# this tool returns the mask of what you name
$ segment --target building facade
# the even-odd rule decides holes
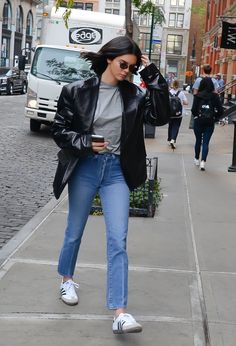
[[[34,44],[35,39],[36,17],[36,7],[42,0],[1,0],[0,3],[0,58],[0,66],[14,66],[17,64],[19,55],[23,54],[27,56],[27,62],[30,63],[31,57],[30,49]]]
[[[213,69],[213,74],[221,73],[226,83],[228,83],[236,79],[236,49],[230,49],[220,48],[222,32],[222,20],[232,23],[236,23],[236,0],[216,0],[212,1],[208,0],[207,3],[207,8],[205,28],[205,33],[203,37],[202,64],[207,63],[211,65]]]
[[[135,39],[144,53],[149,55],[152,61],[158,65],[162,73],[168,78],[177,78],[184,83],[187,64],[188,46],[192,0],[153,0],[156,6],[161,8],[165,17],[165,22],[161,26],[155,25],[153,29],[152,41],[150,36],[151,31],[152,15],[140,15],[138,11],[134,6],[132,9],[132,18],[135,24]],[[7,66],[14,65],[23,48],[27,53],[31,47],[37,44],[40,32],[40,22],[44,6],[53,4],[54,0],[2,0],[0,3],[0,14],[3,14],[0,18],[1,58],[1,66]],[[120,15],[125,15],[125,0],[106,0],[80,1],[74,0],[74,7],[86,10],[98,11]],[[36,4],[38,8],[36,18]],[[27,60],[30,64],[30,55]]]
[[[199,76],[201,64],[202,54],[203,36],[205,32],[206,5],[206,0],[192,0],[192,5],[189,36],[188,53],[187,62],[186,79],[186,83],[191,84],[193,83],[195,79]]]
[[[176,78],[182,83],[185,81],[185,74],[187,67],[188,46],[189,42],[189,36],[190,24],[191,12],[192,0],[165,0],[164,10],[166,22],[164,23],[163,28],[161,48],[161,63],[160,65],[162,73],[168,78],[170,82]]]
[[[187,66],[188,45],[191,13],[192,0],[153,0],[154,4],[160,7],[164,14],[165,18],[165,22],[161,26],[157,25],[154,26],[152,42],[150,42],[151,34],[152,15],[140,15],[138,9],[133,6],[132,13],[132,18],[139,30],[138,41],[140,47],[145,54],[149,54],[151,56],[151,60],[159,66],[162,73],[170,80],[176,78],[183,82],[185,81],[185,74]],[[125,0],[99,0],[99,11],[123,15],[125,15]]]

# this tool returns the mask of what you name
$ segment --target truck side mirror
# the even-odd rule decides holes
[[[20,57],[19,55],[18,66],[19,70],[24,70],[25,68],[26,60],[26,56],[22,55]]]

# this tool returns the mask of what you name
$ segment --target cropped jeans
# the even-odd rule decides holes
[[[68,183],[69,201],[69,210],[64,240],[59,259],[58,270],[59,274],[63,276],[73,276],[83,233],[90,211],[94,197],[99,191],[106,225],[107,255],[107,307],[110,309],[125,308],[127,304],[128,278],[128,258],[126,248],[126,242],[128,229],[129,207],[129,189],[125,181],[120,165],[120,159],[118,155],[110,154],[96,154],[80,160]]]
[[[180,118],[170,118],[168,126],[168,141],[174,140],[176,143],[176,141],[179,131],[182,120],[182,117],[178,117]]]
[[[198,119],[194,120],[194,133],[196,138],[195,147],[195,159],[199,159],[201,150],[202,147],[201,160],[206,161],[208,155],[209,149],[209,143],[212,135],[214,131],[214,124],[208,126],[199,124]]]

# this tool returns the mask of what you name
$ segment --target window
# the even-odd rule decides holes
[[[174,54],[181,55],[182,51],[182,48],[183,36],[179,35],[168,35],[167,42],[167,54]]]
[[[184,14],[180,13],[170,13],[169,16],[169,27],[171,27],[182,28],[183,26],[184,18]]]
[[[33,18],[32,13],[33,12],[29,11],[27,16],[26,31],[26,35],[31,36],[32,36],[33,26]]]
[[[86,3],[85,6],[85,10],[89,11],[93,11],[93,3]]]
[[[118,15],[120,14],[120,11],[118,9],[106,8],[105,11],[105,13],[113,14]]]
[[[133,11],[133,16],[132,18],[138,25],[139,21],[139,11],[135,11],[137,10]]]
[[[93,3],[88,3],[78,2],[74,2],[73,6],[71,7],[74,8],[75,8],[83,10],[93,11]],[[67,2],[63,2],[61,5],[61,7],[67,7]]]
[[[42,79],[59,81],[69,83],[82,79],[86,79],[90,77],[94,74],[90,68],[89,63],[82,59],[78,51],[66,51],[63,49],[58,49],[46,47],[41,47],[36,50],[32,65],[32,74],[37,77]]]
[[[184,14],[177,13],[179,14],[177,14],[177,18],[176,27],[178,28],[182,28],[183,27],[184,19]]]
[[[3,8],[3,20],[2,27],[3,29],[7,29],[10,30],[11,28],[11,23],[12,15],[11,6],[9,2],[10,1],[6,1]]]
[[[164,5],[165,0],[156,0],[156,5]]]
[[[175,27],[176,15],[175,13],[170,13],[169,16],[169,27]]]
[[[171,6],[175,6],[176,8],[176,6],[183,7],[185,6],[185,0],[171,0],[170,4]]]
[[[2,41],[1,56],[1,66],[7,66],[9,65],[10,57],[10,38],[6,37],[2,37]]]
[[[142,33],[140,34],[141,38],[140,43],[140,48],[143,49],[141,50],[146,52],[148,53],[150,49],[150,33]]]
[[[20,33],[24,32],[23,31],[23,14],[22,7],[20,6],[17,7],[16,16],[16,31]]]

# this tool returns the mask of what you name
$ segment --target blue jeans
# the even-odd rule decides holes
[[[63,246],[59,258],[58,271],[61,276],[73,276],[79,249],[83,233],[90,211],[94,197],[98,191],[100,196],[106,225],[107,253],[107,305],[109,309],[125,308],[127,304],[128,278],[128,258],[126,250],[126,241],[128,229],[129,207],[129,189],[124,179],[121,169],[119,156],[112,154],[96,154],[80,160],[68,183],[69,199],[69,211]]]
[[[194,133],[196,138],[195,147],[195,158],[198,159],[199,159],[201,150],[201,146],[202,148],[201,160],[206,161],[208,155],[209,149],[209,143],[212,135],[214,131],[214,124],[209,126],[207,126],[199,124],[198,119],[194,120]]]
[[[178,117],[180,118],[170,118],[168,126],[168,139],[166,140],[171,141],[173,139],[175,141],[176,141],[179,131],[180,126],[182,121],[182,117]]]

